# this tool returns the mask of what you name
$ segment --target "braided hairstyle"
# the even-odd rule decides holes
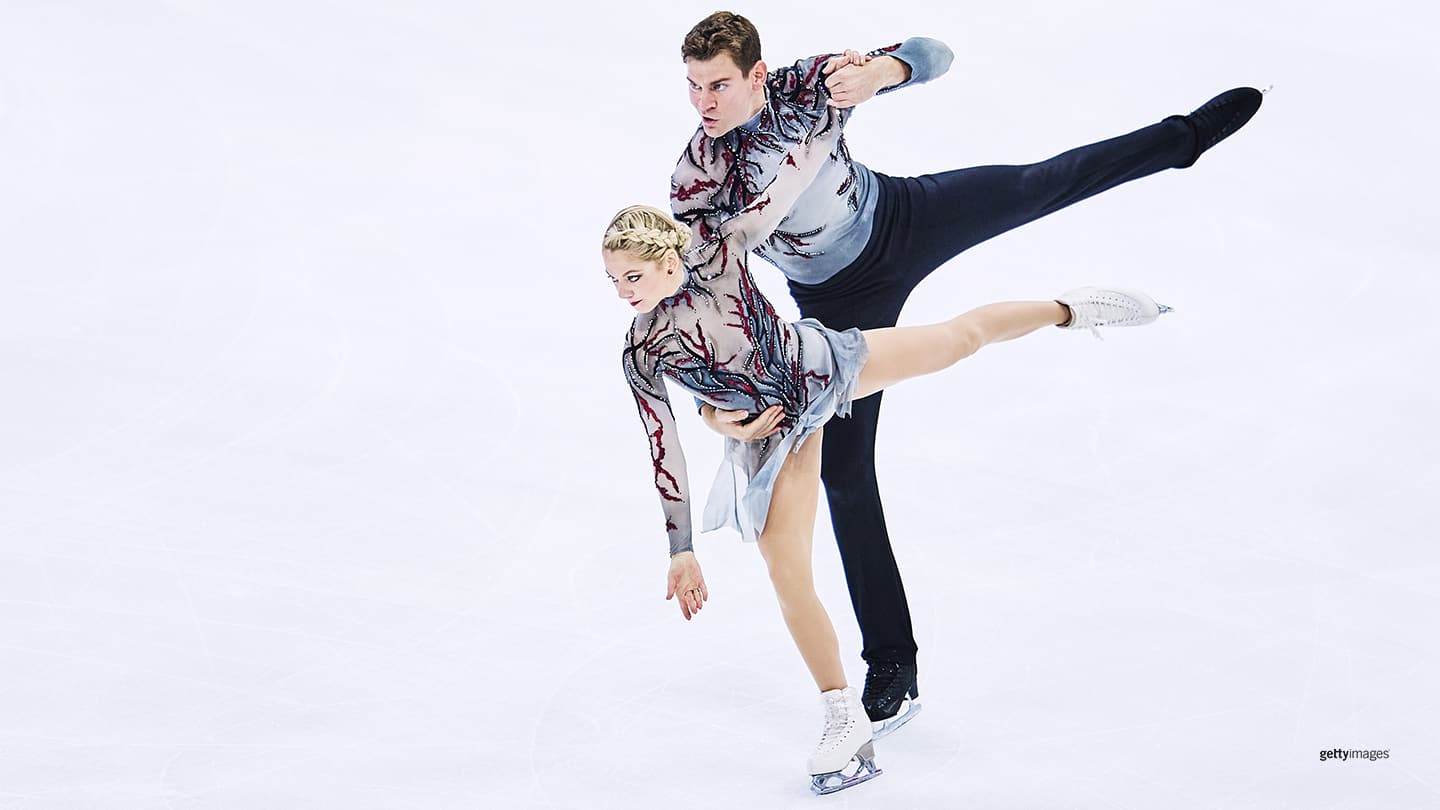
[[[678,257],[688,247],[691,236],[688,228],[676,222],[665,211],[646,205],[634,205],[623,209],[615,215],[605,232],[602,243],[603,250],[629,252],[646,261],[657,261],[665,257],[668,251],[674,250]]]

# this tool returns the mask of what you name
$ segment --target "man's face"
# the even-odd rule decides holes
[[[691,103],[700,114],[702,130],[712,138],[721,136],[748,120],[756,113],[764,100],[763,83],[766,71],[763,61],[756,64],[748,74],[742,73],[729,52],[722,52],[707,60],[686,59],[687,75]]]

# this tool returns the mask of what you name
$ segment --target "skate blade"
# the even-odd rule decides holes
[[[860,784],[882,774],[883,770],[878,767],[874,761],[873,741],[863,745],[843,770],[834,772],[812,775],[811,791],[817,795],[828,795]]]
[[[906,699],[895,716],[882,721],[872,723],[872,739],[880,739],[894,732],[914,718],[920,711],[922,707],[919,701]]]

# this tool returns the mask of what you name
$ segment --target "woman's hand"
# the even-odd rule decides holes
[[[667,581],[666,600],[679,595],[679,604],[682,614],[687,621],[702,608],[703,604],[708,598],[708,593],[699,564],[693,552],[687,551],[672,556]]]

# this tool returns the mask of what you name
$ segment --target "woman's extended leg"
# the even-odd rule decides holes
[[[1009,302],[984,305],[943,323],[914,327],[891,327],[864,331],[870,355],[861,371],[854,399],[863,398],[901,381],[945,369],[989,344],[1018,338],[1045,326],[1067,323],[1071,315],[1067,307],[1055,301],[1040,302]]]
[[[823,429],[807,437],[799,452],[788,455],[776,479],[764,528],[758,540],[787,628],[821,692],[846,687],[836,635],[828,616],[815,591],[812,567],[812,539],[817,506]]]

